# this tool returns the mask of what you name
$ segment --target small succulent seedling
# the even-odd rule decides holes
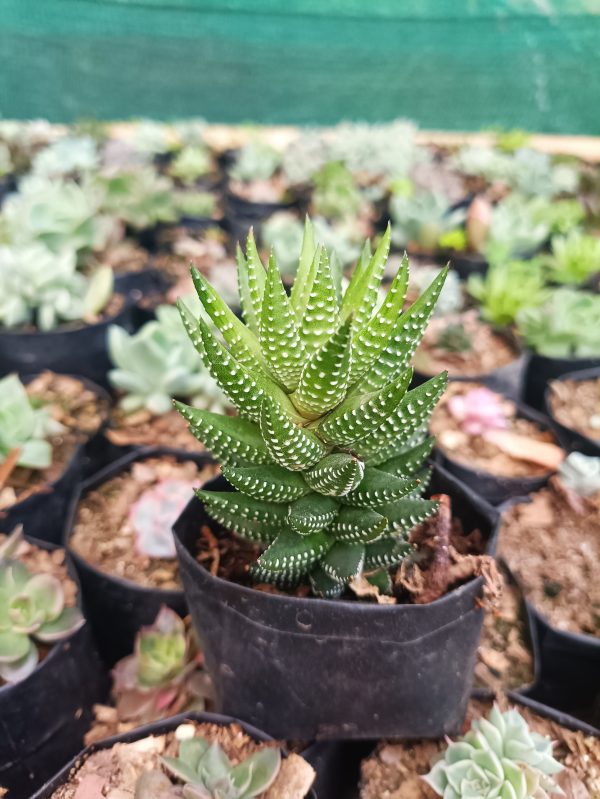
[[[527,345],[536,352],[544,356],[562,358],[583,358],[600,356],[600,295],[568,288],[563,288],[548,291],[545,302],[539,306],[521,308],[516,317],[518,331]]]
[[[329,219],[341,219],[354,216],[358,213],[363,203],[361,195],[356,185],[352,174],[342,162],[330,162],[325,165],[313,176],[314,188],[312,199],[312,205],[315,213]]]
[[[581,496],[591,496],[600,491],[600,457],[587,456],[582,453],[577,452],[573,452],[568,455],[559,468],[559,475],[563,483]]]
[[[35,408],[17,375],[8,375],[0,380],[0,462],[4,461],[11,452],[18,451],[17,465],[35,469],[44,469],[49,467],[52,461],[52,448],[48,438],[64,431],[63,426],[54,419],[47,408]]]
[[[573,230],[566,236],[554,236],[551,243],[552,253],[544,261],[552,281],[564,284],[581,284],[594,275],[600,272],[600,238],[585,234],[578,230]]]
[[[440,239],[446,234],[462,226],[466,217],[466,211],[462,208],[452,208],[448,198],[439,193],[420,191],[415,191],[414,187],[404,184],[401,191],[392,195],[390,202],[390,212],[394,225],[394,242],[399,246],[415,245],[425,250],[435,250],[440,244]]]
[[[200,178],[210,172],[212,168],[212,157],[209,149],[205,146],[199,144],[184,146],[173,160],[169,170],[171,176],[180,179],[183,183],[192,184]]]
[[[448,400],[448,409],[453,417],[458,421],[465,432],[471,435],[481,435],[491,430],[508,428],[508,420],[502,397],[496,393],[485,387],[478,387],[461,394],[456,394]]]
[[[196,269],[191,273],[204,310],[222,334],[224,345],[202,316],[198,319],[181,303],[183,323],[213,377],[239,411],[238,417],[225,417],[176,403],[194,433],[221,462],[223,474],[236,490],[232,492],[198,491],[209,515],[232,531],[267,546],[253,570],[255,579],[288,586],[309,578],[316,595],[338,596],[350,580],[365,570],[385,569],[400,562],[410,549],[406,532],[436,510],[436,503],[419,498],[427,479],[423,467],[434,441],[425,434],[432,409],[446,387],[447,375],[443,373],[409,392],[412,373],[409,365],[447,275],[445,269],[407,311],[402,312],[408,281],[408,262],[405,257],[384,299],[379,304],[379,288],[385,269],[391,238],[389,227],[373,256],[367,246],[345,291],[324,247],[316,246],[308,219],[298,269],[290,297],[285,291],[274,256],[265,271],[250,233],[245,254],[238,252],[238,277],[245,324],[238,319]]]
[[[131,505],[129,512],[129,520],[134,530],[136,538],[136,550],[141,554],[151,558],[174,558],[176,554],[172,526],[192,496],[193,488],[192,482],[180,479],[165,479],[145,490],[136,502]]]
[[[133,654],[118,662],[113,671],[113,692],[119,718],[128,721],[133,720],[140,724],[146,723],[197,707],[203,708],[203,696],[207,693],[205,681],[198,679],[200,674],[196,646],[182,619],[168,607],[162,606],[153,624],[143,628],[137,633]]]
[[[436,346],[448,352],[456,353],[467,352],[473,350],[473,342],[469,334],[462,323],[448,323],[440,332],[436,342]]]
[[[469,293],[478,300],[482,317],[487,321],[499,326],[507,326],[512,324],[521,308],[539,306],[546,297],[544,273],[538,260],[534,259],[525,261],[499,259],[491,263],[485,276],[474,274],[470,276],[467,285]]]
[[[16,683],[28,677],[37,667],[39,657],[36,643],[51,645],[68,637],[84,624],[84,618],[77,607],[65,607],[63,591],[60,581],[50,574],[32,574],[26,566],[17,560],[12,560],[8,557],[0,559],[0,678],[8,683]]]
[[[439,796],[450,799],[546,799],[550,793],[563,794],[553,777],[564,768],[552,755],[552,743],[550,739],[530,730],[524,718],[514,709],[502,713],[495,705],[486,718],[474,720],[468,733],[456,742],[450,742],[442,757],[424,779]]]
[[[164,757],[162,762],[166,769],[176,778],[184,782],[183,793],[184,799],[253,799],[266,791],[276,778],[281,764],[281,754],[278,748],[268,747],[260,750],[250,755],[234,767],[223,750],[216,742],[211,743],[199,737],[194,737],[180,742],[178,758]]]

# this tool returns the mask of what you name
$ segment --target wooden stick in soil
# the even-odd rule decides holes
[[[21,452],[20,448],[15,448],[10,450],[4,461],[0,465],[0,490],[2,490],[9,479],[18,462]]]

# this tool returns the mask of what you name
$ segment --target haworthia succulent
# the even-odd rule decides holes
[[[240,413],[237,417],[220,416],[177,404],[195,436],[214,453],[234,491],[197,493],[212,518],[237,534],[267,546],[251,569],[251,577],[286,588],[307,580],[316,596],[339,597],[348,581],[363,572],[387,593],[392,589],[387,569],[397,564],[412,550],[406,539],[410,529],[436,511],[437,503],[421,498],[428,481],[424,465],[434,442],[425,432],[433,407],[447,384],[445,373],[410,391],[412,371],[408,366],[446,277],[443,272],[407,311],[402,310],[409,273],[406,258],[381,303],[379,291],[389,251],[390,231],[386,231],[373,255],[367,243],[345,293],[337,265],[314,237],[312,226],[307,219],[295,282],[288,297],[273,256],[265,270],[251,233],[244,253],[238,249],[238,281],[244,324],[224,305],[202,275],[194,273],[195,286],[210,320],[196,318],[181,304],[182,322],[210,372]]]

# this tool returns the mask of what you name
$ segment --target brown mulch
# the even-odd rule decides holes
[[[105,796],[114,799],[133,799],[137,780],[142,772],[153,769],[161,770],[161,756],[177,757],[178,745],[175,730],[165,734],[152,736],[132,743],[117,743],[110,748],[97,751],[75,767],[67,784],[60,787],[52,795],[52,799],[98,799]],[[236,724],[222,726],[187,721],[185,725],[193,734],[218,743],[235,766],[251,754],[265,748],[281,746],[277,741],[256,743]],[[262,794],[261,799],[302,799],[307,793],[314,778],[314,771],[301,757],[292,754],[285,760],[271,788]],[[180,795],[179,790],[168,793],[165,799]]]
[[[481,384],[460,382],[451,382],[435,408],[431,418],[430,431],[436,438],[437,446],[451,459],[467,467],[495,475],[509,478],[542,476],[552,470],[550,460],[543,464],[538,452],[531,445],[532,441],[548,444],[556,444],[556,439],[552,431],[542,429],[535,423],[517,415],[517,408],[514,402],[499,395],[508,425],[507,430],[523,439],[519,457],[499,447],[497,443],[481,435],[465,432],[461,424],[450,412],[449,403],[453,397],[463,395],[474,389],[481,388]]]
[[[360,799],[434,799],[438,796],[422,779],[445,747],[442,741],[411,741],[400,743],[380,743],[373,754],[363,761],[361,768]],[[536,732],[548,736],[555,742],[554,755],[567,768],[556,778],[567,799],[596,799],[600,794],[600,739],[567,729],[534,713],[526,707],[516,707]],[[465,732],[472,718],[477,718],[490,710],[490,702],[470,702],[464,728]],[[504,711],[511,704],[500,695],[497,700]]]
[[[52,463],[48,469],[40,470],[17,466],[8,472],[0,487],[0,509],[6,509],[39,491],[43,490],[60,477],[73,455],[77,446],[97,430],[107,416],[109,410],[108,401],[101,399],[78,379],[45,371],[31,381],[26,387],[27,394],[36,407],[46,407],[50,409],[52,417],[65,427],[65,431],[49,439],[52,447]]]
[[[214,476],[217,470],[215,465],[198,466],[191,461],[178,462],[171,455],[157,458],[150,458],[134,463],[131,468],[86,494],[80,504],[70,545],[82,558],[100,570],[142,586],[170,590],[181,588],[176,558],[151,558],[136,551],[135,542],[135,532],[129,518],[130,508],[146,490],[167,479],[190,481],[190,499],[192,495],[192,487],[199,487]]]
[[[118,446],[160,446],[187,451],[200,452],[205,450],[204,446],[190,433],[188,424],[176,410],[157,416],[144,409],[126,415],[120,409],[113,409],[110,424],[105,434],[109,441]]]
[[[441,318],[433,318],[430,322],[422,342],[413,360],[415,369],[422,374],[434,375],[444,370],[448,370],[450,377],[465,377],[489,374],[496,369],[512,362],[518,357],[518,352],[503,335],[495,332],[490,326],[478,319],[476,311],[467,311],[457,315],[448,315]],[[459,352],[451,352],[437,345],[439,338],[449,325],[462,325],[471,342],[471,349]]]
[[[549,383],[549,402],[550,410],[555,419],[566,427],[576,431],[592,439],[600,440],[600,376],[594,380],[559,380]],[[594,417],[596,421],[595,426],[591,425]]]
[[[517,504],[504,513],[498,550],[519,582],[528,598],[557,628],[600,637],[600,581],[598,577],[598,564],[600,560],[600,493],[588,498],[580,497],[568,489],[556,478],[552,478],[549,486],[533,494],[531,503]]]

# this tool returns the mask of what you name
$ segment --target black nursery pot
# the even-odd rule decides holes
[[[0,511],[0,530],[10,533],[17,525],[22,524],[27,535],[36,539],[57,545],[61,543],[65,518],[74,487],[79,480],[82,472],[85,468],[86,457],[85,453],[88,443],[102,434],[103,423],[98,431],[92,433],[88,441],[77,446],[69,462],[60,477],[37,492],[7,508]],[[77,375],[73,375],[100,398],[109,401],[108,393],[90,381],[82,378]],[[29,383],[35,375],[20,376],[24,383]]]
[[[177,715],[165,720],[145,725],[122,735],[117,735],[86,747],[64,767],[30,799],[51,799],[53,793],[67,782],[73,770],[79,767],[85,759],[94,752],[111,748],[117,743],[131,743],[151,736],[164,734],[176,729],[179,725],[188,721],[225,726],[235,723],[241,727],[244,732],[256,742],[264,742],[273,741],[272,737],[251,725],[230,716],[210,713],[190,712]],[[316,793],[311,790],[306,799],[317,799]],[[282,749],[282,754],[286,757],[286,752]]]
[[[65,545],[75,564],[81,583],[87,618],[92,628],[101,657],[110,666],[133,651],[135,637],[140,627],[152,624],[162,604],[167,606],[182,616],[187,615],[187,606],[183,590],[168,590],[145,587],[102,571],[82,558],[69,544],[74,528],[80,501],[85,494],[130,468],[134,462],[167,455],[173,456],[179,461],[193,461],[200,465],[208,463],[211,459],[205,453],[193,454],[162,448],[146,449],[142,451],[134,451],[109,465],[83,483],[72,498],[65,529]]]
[[[0,330],[0,376],[14,371],[31,373],[45,369],[61,373],[78,375],[89,379],[104,387],[108,386],[106,376],[111,366],[108,356],[106,339],[108,327],[113,323],[131,330],[133,326],[132,305],[126,298],[123,308],[115,315],[94,324],[73,328],[42,332],[33,331],[23,332],[4,329]]]
[[[451,473],[492,505],[498,505],[513,497],[526,495],[543,487],[553,473],[548,471],[543,475],[528,477],[506,477],[492,474],[488,472],[476,469],[472,469],[459,462],[454,460],[439,447],[437,451],[441,464]],[[520,403],[517,403],[517,415],[535,423],[544,430],[551,429],[550,421],[542,414]]]
[[[290,597],[262,592],[211,576],[194,558],[199,527],[206,522],[218,536],[227,534],[207,516],[199,499],[192,499],[174,526],[181,574],[194,623],[215,686],[218,710],[243,717],[277,737],[301,739],[397,737],[402,736],[431,737],[459,730],[470,690],[483,613],[476,605],[482,590],[482,578],[474,579],[429,605],[381,605],[359,602]],[[434,469],[431,492],[451,494],[454,515],[461,517],[466,529],[480,528],[493,549],[499,515],[494,510],[440,467]],[[221,478],[206,485],[213,489],[227,488]]]
[[[17,684],[0,686],[0,785],[8,790],[8,799],[18,799],[29,796],[41,785],[68,759],[74,756],[82,748],[84,734],[91,724],[93,704],[105,700],[108,692],[108,678],[94,648],[89,625],[85,625],[65,641],[55,644],[47,656],[29,677]],[[39,548],[52,549],[48,544],[27,538]]]
[[[127,296],[134,302],[138,302],[144,298],[161,297],[167,292],[171,285],[171,283],[166,276],[163,271],[152,267],[148,267],[141,270],[125,272],[119,274],[115,276],[115,287],[121,293]]]
[[[595,440],[571,428],[567,427],[558,421],[552,413],[550,401],[551,393],[551,388],[547,386],[544,396],[544,410],[552,420],[554,426],[562,446],[569,452],[576,451],[584,454],[590,456],[600,457],[600,439]],[[559,380],[584,381],[596,379],[600,377],[600,367],[567,373],[558,378]]]
[[[552,358],[531,352],[525,373],[525,378],[523,392],[524,401],[529,405],[537,409],[543,409],[545,392],[550,381],[569,373],[600,368],[600,357],[594,358]]]

